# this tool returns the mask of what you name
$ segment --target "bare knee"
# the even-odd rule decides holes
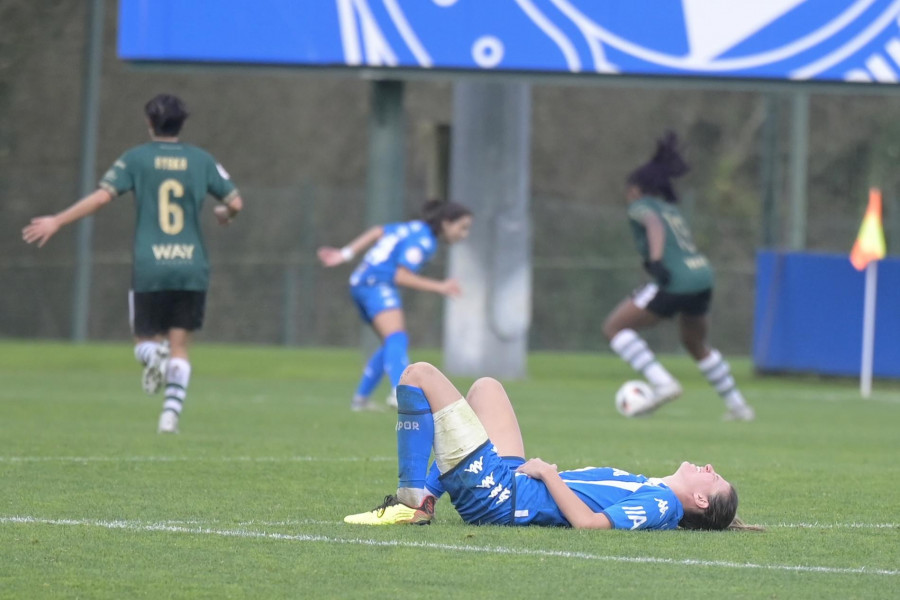
[[[490,395],[498,391],[503,391],[503,386],[499,381],[491,377],[481,377],[472,384],[467,395],[467,400],[477,396]]]
[[[400,378],[400,384],[422,388],[425,381],[440,371],[433,365],[426,362],[416,362],[407,366]]]

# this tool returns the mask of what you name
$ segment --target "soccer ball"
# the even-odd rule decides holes
[[[620,414],[626,417],[632,417],[645,411],[653,402],[653,391],[649,384],[640,380],[632,380],[624,383],[619,389],[616,394],[615,401],[616,407]]]

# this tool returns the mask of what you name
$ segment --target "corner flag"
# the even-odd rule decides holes
[[[872,388],[874,353],[877,286],[877,261],[885,256],[886,248],[882,223],[882,198],[880,188],[870,188],[869,203],[860,228],[857,239],[850,253],[850,261],[857,270],[866,272],[865,285],[862,343],[862,355],[860,375],[860,386],[861,394],[865,399],[870,396]]]
[[[886,253],[886,249],[882,221],[882,198],[880,188],[871,188],[869,194],[869,203],[865,214],[855,243],[850,254],[850,261],[856,269],[861,271],[865,269],[869,262],[883,258]]]

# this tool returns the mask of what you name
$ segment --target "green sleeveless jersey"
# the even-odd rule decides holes
[[[644,260],[649,260],[649,249],[647,233],[642,221],[647,212],[655,213],[663,224],[665,231],[665,240],[662,261],[671,274],[671,281],[661,289],[669,293],[684,294],[694,293],[713,288],[713,271],[705,256],[699,252],[694,244],[690,231],[680,212],[676,206],[654,197],[645,196],[629,204],[628,216],[637,247]]]
[[[132,289],[137,292],[172,290],[206,291],[209,284],[209,266],[200,223],[201,210],[206,194],[228,203],[238,193],[225,170],[204,150],[187,144],[155,141],[127,150],[104,175],[99,185],[115,197],[133,190],[136,204],[136,225],[134,239]]]

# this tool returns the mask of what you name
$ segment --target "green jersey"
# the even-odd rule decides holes
[[[662,223],[665,231],[665,240],[662,262],[672,275],[668,284],[661,288],[666,292],[678,294],[690,294],[713,288],[713,271],[705,256],[699,252],[693,242],[689,228],[675,205],[654,197],[645,196],[629,204],[628,214],[632,230],[638,250],[645,261],[649,260],[649,247],[647,233],[643,221],[646,214],[655,213]]]
[[[127,150],[104,175],[99,185],[115,197],[133,190],[136,203],[136,225],[134,239],[132,289],[137,292],[172,290],[206,291],[209,284],[209,266],[200,224],[201,209],[206,196],[210,194],[224,202],[230,201],[238,192],[225,171],[209,153],[197,147],[180,143],[154,141]]]

